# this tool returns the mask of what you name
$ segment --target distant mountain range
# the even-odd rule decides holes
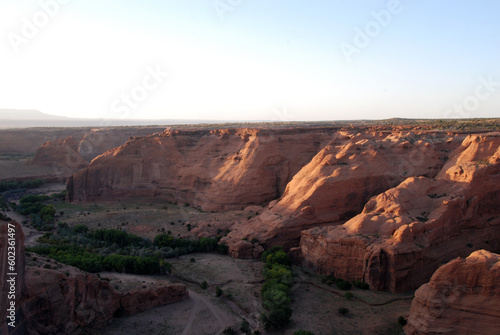
[[[6,109],[0,109],[0,120],[69,120],[69,118],[65,117],[58,116],[46,114],[41,112],[37,110],[28,110]]]
[[[47,114],[41,112],[36,110],[0,109],[0,129],[11,128],[46,127],[100,127],[123,126],[163,125],[193,124],[210,123],[226,123],[232,121],[222,120],[217,121],[211,120],[168,119],[114,119],[82,118],[72,118]]]

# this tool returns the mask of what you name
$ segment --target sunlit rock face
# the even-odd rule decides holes
[[[329,139],[334,129],[308,129],[239,129],[207,130],[167,130],[161,134],[132,139],[122,146],[109,151],[93,160],[89,167],[74,174],[67,183],[68,197],[70,201],[86,201],[141,197],[158,197],[179,203],[187,203],[208,211],[216,210],[239,209],[243,206],[266,203],[281,196],[290,180],[302,167],[308,163]]]
[[[325,146],[314,156],[310,162],[299,171],[289,183],[282,197],[272,203],[259,215],[244,225],[236,225],[234,230],[222,241],[228,244],[232,255],[241,258],[241,248],[249,248],[240,242],[243,238],[249,241],[253,240],[265,246],[280,245],[287,249],[298,246],[302,231],[315,227],[323,227],[324,232],[332,228],[325,227],[340,225],[362,211],[364,206],[371,197],[396,186],[410,176],[421,176],[434,177],[439,173],[451,150],[459,146],[463,137],[454,135],[401,132],[337,132]],[[318,249],[316,253],[320,257],[326,257],[326,250]],[[303,250],[306,256],[313,250],[305,246]],[[312,256],[308,256],[309,261],[313,262]],[[314,268],[322,270],[320,265]]]
[[[362,280],[369,283],[371,288],[396,292],[412,290],[427,282],[435,270],[441,265],[456,257],[465,257],[476,249],[500,250],[500,244],[500,134],[470,135],[451,153],[448,161],[434,178],[426,177],[410,177],[400,184],[374,197],[365,204],[364,211],[341,226],[315,228],[302,232],[300,250],[304,265],[324,274],[331,274],[347,280]]]

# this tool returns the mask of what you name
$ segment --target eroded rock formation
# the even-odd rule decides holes
[[[447,158],[448,152],[460,145],[455,135],[440,134],[375,132],[368,133],[337,132],[329,143],[303,168],[298,172],[287,186],[285,193],[277,202],[272,202],[264,212],[244,225],[239,225],[222,241],[229,245],[230,253],[235,257],[251,257],[254,252],[249,242],[254,239],[264,246],[280,245],[286,248],[297,246],[303,230],[317,226],[339,225],[362,211],[364,205],[371,197],[397,185],[409,176],[427,176],[432,178],[439,172]]]
[[[73,171],[85,167],[89,164],[89,161],[85,160],[78,152],[79,141],[72,137],[69,137],[63,140],[61,139],[47,142],[38,148],[32,163],[36,165],[52,166],[57,169],[66,169]]]
[[[77,131],[74,136],[67,137],[49,141],[41,145],[36,151],[32,164],[52,167],[62,175],[68,175],[79,169],[86,167],[92,159],[105,152],[126,142],[132,136],[142,136],[163,131],[163,128],[153,127],[120,127],[118,128],[90,129],[83,131]]]
[[[156,306],[175,302],[184,299],[189,295],[185,285],[160,281],[147,288],[123,292],[115,290],[108,281],[101,279],[95,275],[86,273],[68,266],[64,272],[57,270],[32,266],[25,267],[24,236],[21,226],[16,223],[10,223],[15,225],[16,237],[16,253],[17,257],[16,266],[16,311],[15,328],[9,328],[6,322],[5,313],[9,302],[6,298],[10,288],[7,282],[2,281],[2,305],[0,330],[5,334],[79,334],[88,330],[102,325],[114,316],[131,314],[146,310]],[[8,241],[7,223],[0,222],[0,248],[1,256],[7,258],[5,245]],[[0,278],[7,278],[8,268],[2,260]]]
[[[407,335],[432,334],[468,334],[495,335],[500,333],[500,255],[483,250],[478,250],[466,258],[457,258],[442,266],[435,272],[430,281],[422,286],[416,291],[405,331]]]
[[[153,196],[180,203],[188,203],[206,210],[238,209],[242,206],[265,203],[277,198],[283,193],[288,182],[319,151],[329,138],[334,129],[304,129],[279,129],[271,130],[263,129],[197,130],[185,131],[168,129],[161,134],[132,139],[124,145],[107,152],[93,160],[89,167],[76,173],[68,179],[67,189],[69,201],[89,201],[99,199],[113,199],[125,197]]]
[[[410,177],[399,185],[371,199],[365,206],[363,212],[341,226],[316,228],[302,232],[300,251],[305,265],[323,274],[331,274],[347,280],[365,280],[373,289],[397,292],[415,289],[428,280],[439,266],[458,256],[465,257],[473,250],[482,248],[492,250],[500,250],[500,210],[498,206],[500,199],[500,133],[483,135],[471,135],[451,154],[449,160],[435,178],[423,177]]]

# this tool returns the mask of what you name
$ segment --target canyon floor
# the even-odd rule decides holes
[[[248,321],[252,329],[263,328],[258,318],[263,310],[261,305],[260,290],[264,280],[262,272],[264,263],[258,260],[238,259],[214,253],[195,253],[168,259],[173,265],[172,274],[149,276],[107,272],[98,273],[101,278],[107,278],[118,291],[147,287],[160,280],[185,284],[188,288],[190,297],[180,302],[158,307],[136,314],[113,319],[106,328],[97,330],[95,334],[119,334],[143,332],[150,334],[221,334],[228,326],[238,330],[244,319]],[[305,329],[318,334],[401,334],[402,330],[396,321],[399,316],[408,316],[413,293],[399,294],[352,289],[353,297],[348,299],[343,295],[347,292],[322,282],[322,276],[310,272],[298,266],[293,266],[292,304],[293,314],[291,324],[283,331],[268,331],[269,334],[290,334],[299,329]],[[56,223],[66,222],[70,227],[80,224],[88,225],[89,229],[108,228],[120,229],[152,240],[158,233],[170,231],[172,235],[184,237],[211,236],[219,232],[225,233],[232,228],[227,222],[243,223],[259,209],[254,207],[221,213],[206,212],[184,205],[170,204],[152,199],[143,199],[139,202],[127,201],[99,202],[88,204],[71,204],[58,200],[50,200],[56,210]],[[43,233],[29,227],[27,219],[12,211],[3,213],[21,222],[26,235],[26,247],[34,246]],[[52,268],[65,271],[66,265],[32,253],[27,253],[27,267],[46,267],[48,263]],[[64,190],[64,184],[54,183],[29,191],[34,194],[51,194]],[[337,311],[342,306],[349,310],[348,315],[342,315]],[[223,295],[216,298],[215,287],[221,287]],[[209,287],[204,290],[199,285],[205,280]]]

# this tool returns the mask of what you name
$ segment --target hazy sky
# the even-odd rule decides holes
[[[48,0],[35,1],[2,0],[0,4],[0,25],[2,40],[0,44],[0,108],[38,109],[46,113],[68,116],[108,118],[220,119],[243,120],[321,120],[404,117],[442,118],[447,117],[500,117],[500,1],[426,0],[401,1],[239,0]]]

